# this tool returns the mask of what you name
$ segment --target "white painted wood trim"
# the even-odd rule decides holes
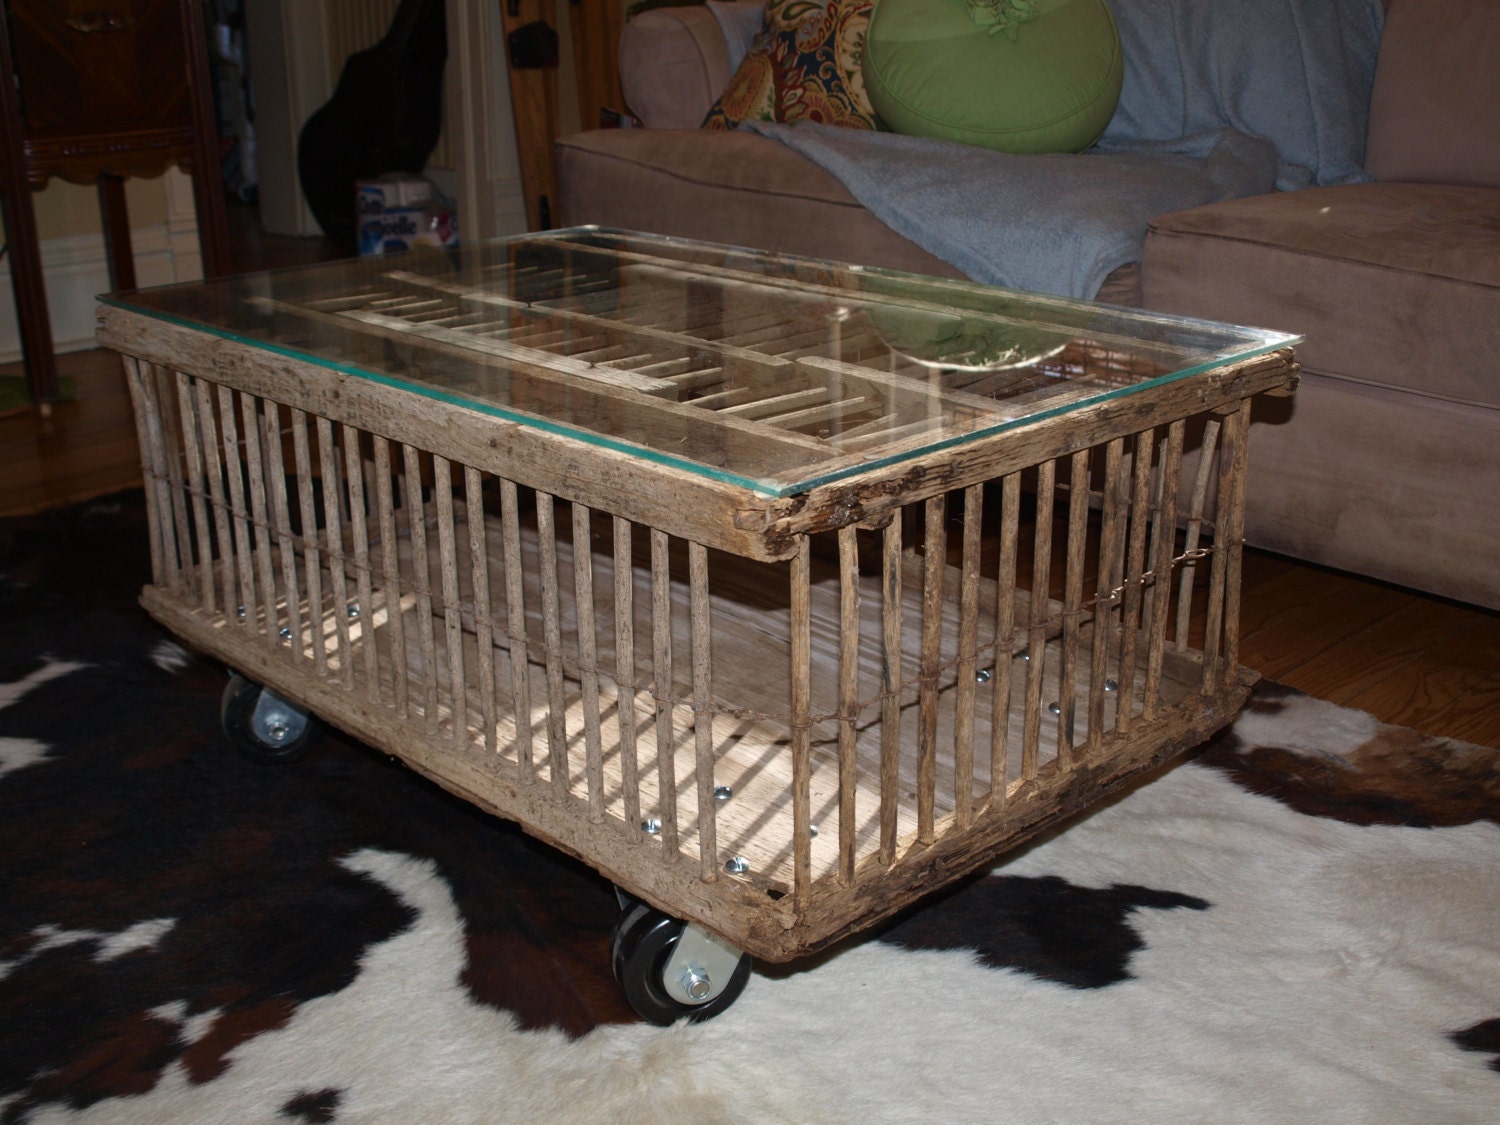
[[[110,289],[108,263],[102,234],[88,234],[44,240],[40,247],[55,352],[73,352],[95,347],[95,296]],[[167,177],[168,217],[163,223],[131,229],[132,246],[138,285],[143,287],[198,279],[203,277],[190,180],[175,169]],[[0,363],[18,362],[22,356],[8,256],[0,265]]]
[[[461,240],[472,241],[526,231],[524,192],[521,181],[507,71],[505,39],[497,0],[446,0],[449,53],[446,72],[448,119],[447,126],[452,143]]]

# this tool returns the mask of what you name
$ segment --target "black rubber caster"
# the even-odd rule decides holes
[[[304,709],[286,701],[270,690],[234,672],[221,698],[221,725],[227,740],[244,756],[254,761],[272,764],[288,763],[305,757],[320,738],[323,728],[320,721]]]
[[[729,1008],[743,991],[751,972],[753,958],[727,946],[709,934],[637,901],[625,910],[615,928],[611,951],[613,972],[633,1010],[645,1020],[663,1027],[685,1018],[695,1022],[715,1017]]]

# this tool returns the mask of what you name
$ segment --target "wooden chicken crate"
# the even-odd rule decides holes
[[[110,297],[101,308],[100,340],[126,357],[147,481],[154,574],[143,604],[188,643],[590,865],[631,894],[766,960],[790,960],[855,932],[1096,802],[1127,779],[1204,740],[1233,718],[1254,678],[1235,659],[1250,397],[1289,389],[1295,373],[1288,337],[689,243],[581,229],[491,244],[479,251],[352,264]]]

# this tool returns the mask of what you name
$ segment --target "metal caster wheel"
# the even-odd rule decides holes
[[[752,958],[695,925],[671,917],[643,903],[634,903],[623,913],[616,927],[612,945],[612,966],[617,980],[635,1012],[649,1022],[665,1027],[683,1018],[697,1022],[717,1016],[733,1004],[745,987],[751,971]]]
[[[234,672],[221,698],[221,726],[230,743],[244,756],[258,762],[274,764],[288,763],[304,757],[318,740],[323,729],[320,721],[304,709],[286,701],[272,691]]]

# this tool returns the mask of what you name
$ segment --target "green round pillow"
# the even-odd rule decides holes
[[[885,126],[898,133],[941,138],[1011,153],[1071,152],[1086,149],[1098,139],[1113,114],[1121,89],[1123,62],[1118,32],[1104,0],[877,0],[870,22],[860,65],[868,97]]]

